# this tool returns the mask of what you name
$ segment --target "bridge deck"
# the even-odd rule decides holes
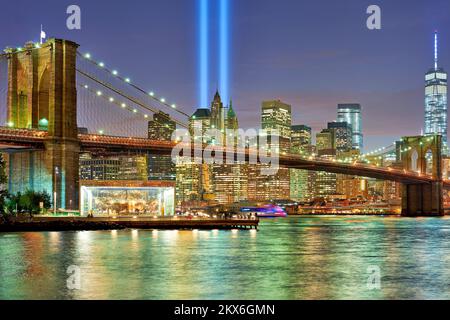
[[[364,164],[358,163],[351,164],[324,160],[315,158],[307,158],[297,155],[287,154],[280,156],[279,161],[280,166],[284,167],[316,171],[323,171],[341,174],[360,176],[384,180],[394,181],[406,184],[431,183],[437,181],[431,177],[426,175],[421,175],[415,172],[370,166]],[[156,141],[143,138],[123,137],[89,134],[79,134],[78,136],[81,146],[81,151],[88,151],[108,153],[139,152],[150,152],[154,154],[162,154],[171,155],[175,142]],[[0,144],[7,147],[4,149],[19,148],[26,148],[43,149],[48,135],[46,131],[39,130],[17,129],[4,127],[0,127]],[[450,181],[443,181],[444,189],[450,189]],[[245,150],[245,155],[247,161],[249,158],[249,151]]]

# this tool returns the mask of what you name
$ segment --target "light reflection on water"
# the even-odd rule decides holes
[[[412,219],[369,217],[293,217],[285,219],[262,221],[259,232],[236,230],[228,231],[168,231],[134,230],[83,232],[13,233],[0,234],[0,299],[378,299],[432,299],[450,299],[450,218]],[[72,265],[80,266],[82,273],[81,290],[67,290],[67,268]],[[379,266],[382,278],[380,290],[368,290],[367,285],[367,267]]]

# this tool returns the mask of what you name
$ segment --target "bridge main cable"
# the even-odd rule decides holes
[[[111,85],[98,79],[90,74],[87,73],[77,68],[76,71],[85,77],[106,88],[121,96],[126,99],[139,106],[153,113],[158,113],[160,110],[150,107],[142,102],[134,98],[129,96],[121,91],[115,88]],[[176,119],[171,119],[174,121],[179,125],[185,128],[188,128],[188,125]]]
[[[154,95],[148,94],[149,93],[136,85],[128,81],[126,81],[126,79],[119,75],[113,73],[113,71],[97,62],[94,60],[86,57],[78,51],[77,50],[77,55],[99,68],[99,69],[104,71],[108,73],[112,76],[118,79],[119,79],[133,88],[144,94],[154,100],[170,109],[187,117],[188,118],[190,118],[190,115],[180,110],[175,106],[170,104],[155,97]]]

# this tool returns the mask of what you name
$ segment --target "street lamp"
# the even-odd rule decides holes
[[[54,182],[54,186],[53,203],[54,201],[53,205],[54,215],[56,215],[57,209],[56,211],[57,203],[57,175],[59,174],[59,170],[57,166],[55,166]]]

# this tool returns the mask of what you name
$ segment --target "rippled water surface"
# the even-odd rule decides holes
[[[362,299],[386,299],[390,298],[409,299],[450,299],[450,218],[419,219],[371,217],[292,217],[284,219],[262,221],[258,231],[155,231],[133,230],[86,232],[0,233],[0,299]],[[67,288],[68,270],[69,266],[78,266],[81,273],[81,289],[72,291]],[[370,290],[368,286],[369,272],[374,267],[381,271],[381,289]]]

